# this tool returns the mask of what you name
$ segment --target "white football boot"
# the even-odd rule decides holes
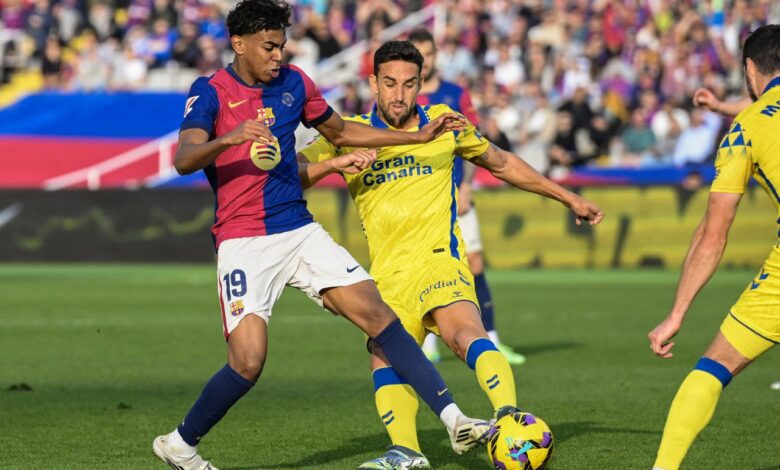
[[[172,433],[179,433],[175,429],[171,434],[159,436],[153,440],[153,451],[155,455],[172,468],[176,470],[219,470],[215,466],[204,460],[198,455],[194,447],[186,445],[177,445],[173,443],[182,438],[172,439]]]
[[[463,414],[456,422],[454,427],[450,433],[450,439],[452,448],[455,453],[460,455],[478,445],[486,442],[491,430],[491,423],[487,421],[467,417]]]

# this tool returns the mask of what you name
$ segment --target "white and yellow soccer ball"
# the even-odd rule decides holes
[[[553,435],[546,423],[532,414],[520,411],[516,411],[500,418],[495,424],[488,439],[487,450],[491,464],[498,470],[537,470],[544,469],[551,459],[553,452]]]
[[[275,136],[273,141],[269,141],[264,139],[260,142],[253,142],[250,149],[250,157],[255,166],[264,171],[269,171],[276,167],[280,163],[282,156],[278,139]]]

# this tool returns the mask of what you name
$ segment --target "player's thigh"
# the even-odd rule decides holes
[[[763,337],[741,322],[730,313],[722,323],[720,329],[712,343],[708,348],[704,355],[722,364],[734,375],[738,373],[754,360],[773,347],[775,343]]]
[[[780,341],[780,255],[773,252],[757,275],[747,286],[726,317],[720,328],[720,334],[727,343],[743,357],[749,360],[753,360],[762,354]]]
[[[452,303],[434,310],[429,314],[433,319],[439,330],[442,339],[459,357],[464,357],[469,345],[478,338],[488,338],[485,330],[476,304],[472,301],[463,300]]]
[[[451,348],[456,345],[461,345],[463,335],[476,333],[485,335],[479,311],[473,275],[464,261],[450,257],[432,259],[420,269],[413,296],[409,300],[416,305],[417,311],[427,329],[439,335]]]
[[[319,305],[336,314],[344,316],[354,323],[369,335],[375,335],[395,318],[391,310],[384,304],[373,280],[357,261],[342,247],[336,243],[324,229],[317,224],[317,228],[308,236],[302,246],[296,262],[297,267],[289,282],[290,286],[300,289]]]
[[[479,226],[479,222],[476,209],[473,205],[467,212],[459,216],[458,217],[458,221],[465,246],[466,254],[477,253],[481,253],[483,249]],[[472,265],[473,272],[478,273],[482,270],[478,270]],[[471,257],[469,257],[469,262],[471,262]]]
[[[267,348],[268,340],[266,319],[257,315],[247,315],[231,333],[228,339],[228,364],[238,373],[249,380],[254,380],[261,374],[267,355]]]

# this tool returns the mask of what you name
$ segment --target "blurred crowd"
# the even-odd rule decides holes
[[[371,70],[371,53],[379,44],[379,34],[408,15],[431,4],[439,4],[446,13],[445,29],[439,29],[438,71],[443,78],[467,86],[482,117],[481,128],[487,136],[523,155],[538,169],[553,174],[586,164],[642,167],[704,163],[713,156],[720,132],[727,123],[722,117],[691,105],[694,90],[705,86],[723,100],[744,94],[740,45],[748,33],[764,23],[780,23],[780,2],[771,0],[445,0],[299,0],[294,3],[293,25],[288,33],[287,58],[307,70],[363,39],[369,46],[356,81],[344,87],[340,104],[344,112],[362,112],[372,103],[363,80]],[[230,61],[231,54],[224,19],[235,0],[0,0],[0,82],[8,83],[19,70],[40,70],[46,88],[72,90],[129,90],[146,88],[155,70],[184,69],[207,75]]]
[[[749,32],[763,24],[780,22],[780,2],[771,0],[674,0],[557,0],[547,1],[505,0],[483,1],[447,1],[448,10],[447,28],[441,43],[437,66],[442,77],[468,87],[483,118],[482,128],[488,136],[505,136],[516,150],[541,170],[555,174],[585,164],[643,167],[696,165],[713,158],[726,119],[693,105],[692,96],[698,87],[708,87],[719,99],[732,99],[744,93],[740,45]]]

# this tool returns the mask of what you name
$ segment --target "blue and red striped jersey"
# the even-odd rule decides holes
[[[296,157],[294,132],[300,123],[310,127],[316,126],[328,119],[333,112],[312,80],[299,68],[291,65],[281,67],[279,76],[267,85],[248,86],[229,66],[219,70],[210,77],[200,77],[192,85],[186,104],[181,130],[199,128],[209,133],[212,139],[228,133],[247,119],[263,121],[280,143],[281,159],[276,166],[266,171],[257,167],[250,159],[253,141],[231,147],[220,154],[211,166],[203,169],[216,196],[215,221],[212,230],[217,248],[221,242],[229,239],[274,234],[293,230],[311,222],[313,218],[307,208],[299,178]]]

